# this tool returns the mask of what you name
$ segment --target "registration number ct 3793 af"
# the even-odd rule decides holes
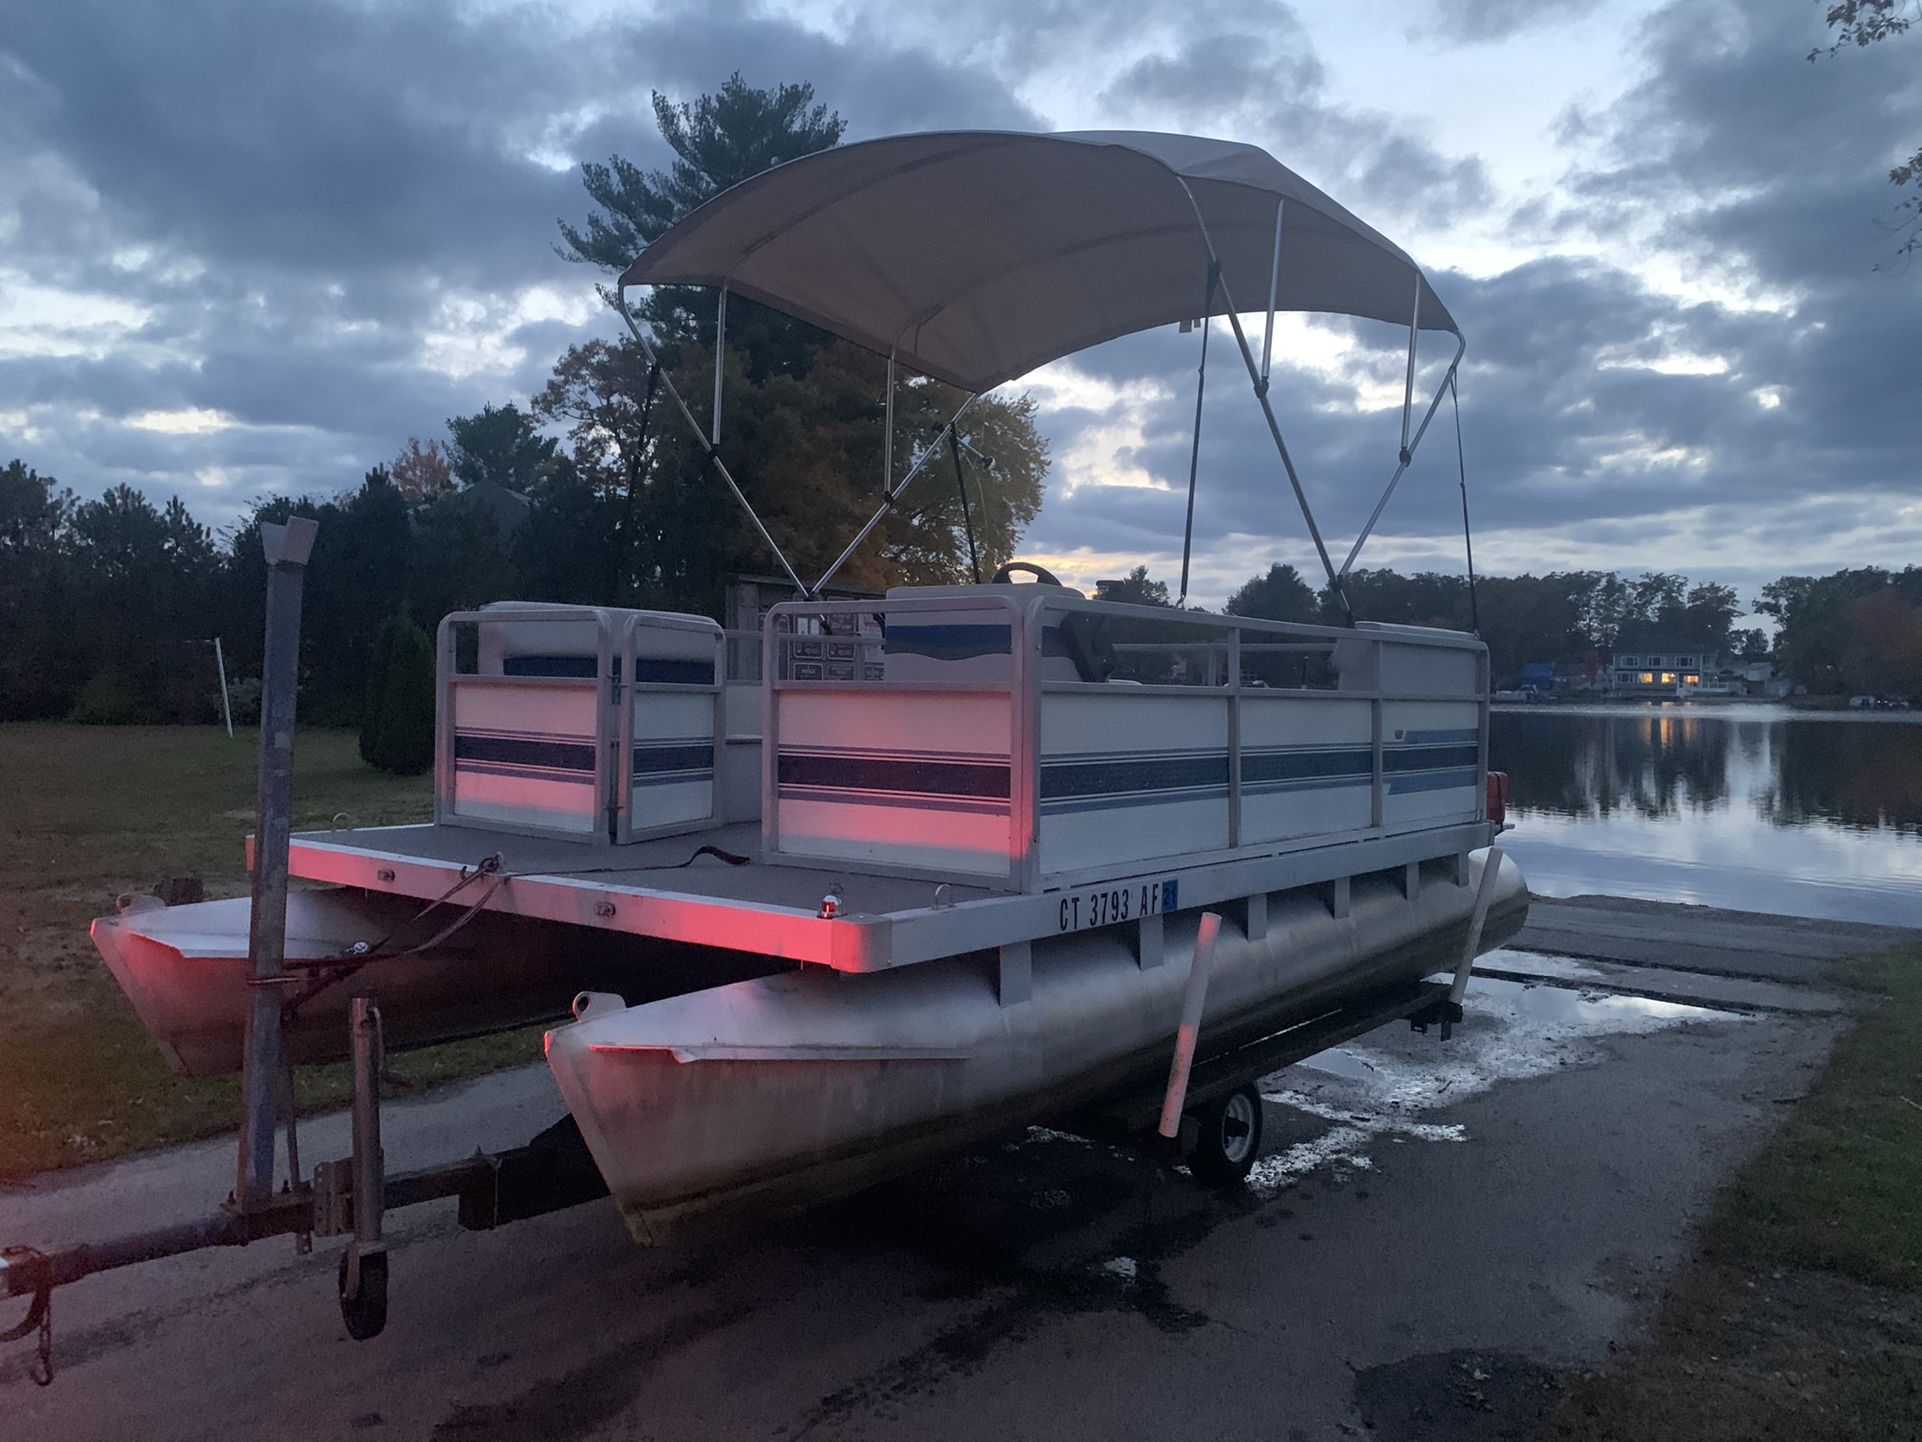
[[[1065,932],[1101,927],[1177,909],[1178,881],[1171,879],[1150,881],[1134,881],[1064,893],[1060,898],[1058,931]]]

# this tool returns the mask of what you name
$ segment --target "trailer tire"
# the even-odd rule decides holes
[[[359,1265],[359,1289],[351,1298],[347,1293],[348,1255],[343,1249],[338,1266],[337,1284],[343,1322],[350,1337],[357,1341],[368,1340],[381,1335],[387,1318],[388,1286],[387,1253],[383,1250],[362,1255]]]
[[[1233,1187],[1245,1182],[1261,1152],[1263,1114],[1260,1093],[1250,1083],[1198,1109],[1195,1114],[1200,1134],[1189,1162],[1191,1173],[1203,1184],[1216,1187]]]

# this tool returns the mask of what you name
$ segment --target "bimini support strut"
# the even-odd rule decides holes
[[[700,441],[709,463],[721,478],[799,595],[812,595],[749,502],[719,455],[712,439],[694,415],[665,368],[660,368],[660,379],[691,433]],[[617,288],[615,306],[652,368],[660,366],[658,354],[626,304],[623,291]],[[715,415],[717,428],[719,411],[717,403]]]
[[[719,288],[716,315],[713,396],[709,445],[717,447],[720,441],[722,409],[728,288],[724,285]]]
[[[1189,586],[1195,500],[1197,486],[1210,325],[1214,296],[1219,280],[1220,266],[1210,263],[1201,321],[1201,342],[1191,449],[1187,502],[1184,527],[1180,591],[1176,604],[1178,608],[1186,603]]]
[[[1309,503],[1269,399],[1266,378],[1240,322],[1239,313],[1224,275],[1216,279],[1229,321],[1256,397],[1278,452],[1288,480],[1328,580],[1343,609],[1344,617],[1352,621],[1352,612]],[[1200,207],[1186,181],[1177,175],[1176,179],[1188,199],[1211,266],[1220,269],[1220,258]],[[1278,239],[1270,289],[1278,282],[1279,248]],[[1277,221],[1278,232],[1282,214],[1278,208]]]
[[[1396,488],[1412,462],[1413,457],[1435,415],[1443,395],[1449,391],[1465,351],[1466,339],[1458,335],[1456,351],[1419,425],[1410,439],[1407,431],[1412,393],[1414,345],[1411,337],[1410,357],[1403,423],[1404,441],[1399,453],[1397,466],[1365,525],[1357,537],[1340,570],[1343,577],[1349,573],[1366,542],[1372,534]],[[1416,319],[1420,314],[1417,302]]]
[[[895,506],[906,489],[935,457],[946,438],[951,435],[962,418],[979,397],[978,393],[965,398],[954,414],[912,463],[898,482],[885,490],[881,503],[849,544],[815,582],[810,595],[818,596],[821,591],[852,557],[872,532]]]

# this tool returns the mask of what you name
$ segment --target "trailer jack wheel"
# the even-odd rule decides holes
[[[1193,1176],[1206,1185],[1221,1187],[1236,1186],[1245,1181],[1260,1153],[1263,1120],[1261,1096],[1251,1083],[1201,1108],[1194,1114],[1199,1126],[1199,1137],[1189,1161]]]
[[[338,1288],[342,1318],[349,1336],[355,1340],[368,1340],[382,1334],[387,1318],[388,1286],[387,1254],[383,1249],[359,1256],[358,1286],[350,1296],[348,1282],[350,1267],[349,1251],[342,1250],[338,1268]]]

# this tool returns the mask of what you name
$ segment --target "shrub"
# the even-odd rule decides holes
[[[263,687],[261,679],[256,677],[230,678],[228,692],[228,703],[236,726],[257,724],[260,717]],[[217,692],[213,700],[218,701]]]
[[[377,769],[397,775],[416,775],[430,768],[434,761],[435,661],[432,641],[402,608],[384,624],[374,646],[375,665],[370,673],[367,709],[361,735],[361,752],[368,763]]]
[[[367,670],[366,690],[360,715],[359,752],[364,762],[377,766],[381,712],[396,635],[402,622],[413,624],[403,610],[383,623],[375,638]]]
[[[98,725],[118,725],[137,724],[147,719],[146,711],[130,682],[117,671],[101,671],[90,678],[83,687],[68,718],[76,723]]]

